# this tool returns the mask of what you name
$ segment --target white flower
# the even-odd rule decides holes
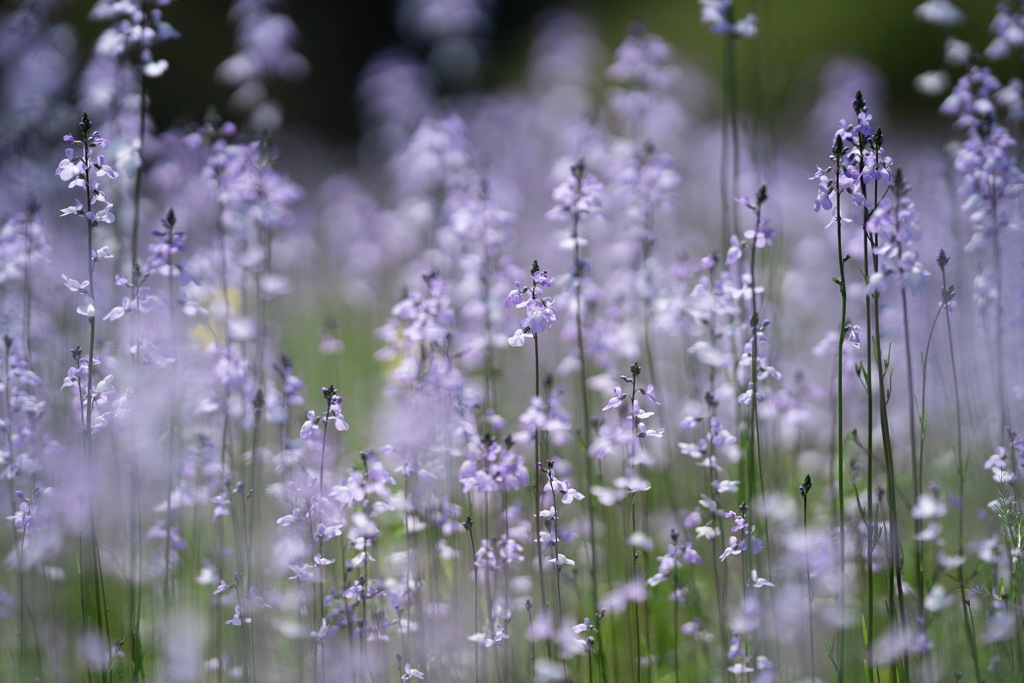
[[[404,673],[401,678],[405,681],[415,678],[420,679],[424,679],[424,674],[420,671],[416,669],[411,667],[407,662],[404,667]]]
[[[570,566],[575,566],[575,561],[571,559],[560,553],[559,553],[556,558],[553,558],[547,561],[553,563],[560,568],[567,565]]]
[[[226,621],[224,625],[242,626],[243,624],[248,624],[252,622],[252,618],[241,616],[241,608],[236,605],[234,609],[234,614],[233,618]]]
[[[751,570],[751,586],[754,588],[771,587],[775,587],[775,584],[762,577],[759,577],[756,570]]]
[[[525,340],[534,336],[530,333],[526,332],[519,327],[508,340],[509,345],[513,347],[521,347],[525,344]]]
[[[948,595],[944,588],[940,585],[936,584],[930,590],[924,601],[924,606],[927,611],[932,612],[937,612],[950,606],[955,603],[953,597]]]
[[[307,421],[304,422],[300,430],[300,438],[305,439],[309,438],[314,433],[319,430],[318,421],[315,411],[311,410],[307,414]]]
[[[921,495],[912,509],[912,517],[919,520],[940,518],[946,515],[947,509],[945,503],[937,499],[931,494],[926,492]]]

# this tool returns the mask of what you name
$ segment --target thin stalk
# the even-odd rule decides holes
[[[141,617],[142,555],[142,544],[141,475],[137,456],[128,457],[129,480],[129,607],[131,667],[133,683],[144,678],[144,670],[140,629]],[[138,384],[141,371],[141,325],[140,320],[141,312],[137,306],[132,322],[136,351],[133,357],[134,381]],[[139,302],[140,279],[141,275],[139,265],[135,264],[132,268],[133,277],[132,286],[132,294],[135,301]],[[138,453],[138,430],[134,426],[129,432],[130,446],[132,454]]]
[[[178,371],[172,370],[170,374],[170,420],[167,443],[167,467],[166,498],[167,510],[165,522],[166,530],[164,553],[165,567],[165,599],[171,599],[171,534],[173,518],[172,513],[173,508],[171,499],[174,487],[174,465],[176,457],[176,446],[178,423]],[[177,294],[176,289],[177,279],[174,275],[173,253],[174,231],[176,220],[173,210],[169,210],[164,221],[167,231],[166,239],[168,258],[168,318],[170,335],[175,335],[177,328],[176,317]],[[140,354],[138,347],[136,355]]]
[[[893,451],[887,406],[889,393],[885,385],[888,360],[883,362],[880,339],[876,336],[874,350],[875,361],[880,383],[880,422],[887,481],[886,487],[887,505],[889,512],[890,570],[895,588],[901,627],[907,628],[907,620],[902,577],[902,569],[903,565],[896,502],[896,482]],[[880,329],[879,310],[879,295],[876,291],[874,295],[874,321],[876,329]],[[905,652],[902,660],[904,679],[910,675],[909,653]],[[877,271],[877,256],[874,256],[874,266]]]
[[[805,573],[806,587],[807,585],[809,647],[811,659],[811,668],[812,680],[816,680],[816,662],[814,638],[813,613],[813,586],[811,579],[808,538],[808,502],[807,498],[812,485],[810,475],[806,475],[805,479],[799,490],[803,500],[803,517]]]
[[[837,380],[837,469],[839,509],[839,612],[845,611],[846,595],[845,570],[846,557],[845,536],[846,519],[845,502],[845,480],[843,397],[844,354],[844,343],[847,330],[847,282],[845,274],[846,258],[843,253],[841,204],[839,163],[842,156],[842,139],[837,135],[834,155],[837,166],[835,170],[836,204],[835,210],[838,264],[840,273],[838,282],[841,299],[841,315],[838,345]],[[838,681],[842,683],[844,679],[846,640],[845,627],[839,629],[839,654]]]
[[[759,189],[753,208],[755,215],[754,241],[751,245],[751,255],[749,269],[752,311],[750,319],[751,337],[751,363],[750,378],[752,397],[750,404],[750,429],[748,459],[751,463],[756,463],[761,504],[761,520],[764,527],[764,540],[769,577],[774,575],[774,567],[771,536],[767,513],[768,509],[762,457],[761,432],[758,414],[759,396],[758,398],[760,362],[759,339],[763,328],[759,316],[756,283],[756,256],[758,249],[757,242],[763,231],[762,218],[762,208],[768,197],[766,186],[762,185]],[[774,593],[769,591],[768,600],[773,622],[776,620]],[[779,662],[779,640],[775,638],[775,659]]]
[[[129,530],[129,640],[132,680],[136,682],[144,678],[141,637],[139,632],[141,619],[141,567],[142,537],[141,510],[141,477],[136,459],[131,457],[129,464],[130,493]],[[133,287],[135,299],[138,304],[140,266],[138,258],[139,234],[143,177],[143,153],[145,134],[146,106],[146,80],[143,71],[139,69],[140,100],[139,105],[139,162],[135,179],[131,231],[131,259],[129,267],[133,275]],[[137,306],[134,329],[136,348],[134,356],[135,382],[139,381],[141,356],[139,317],[141,313]],[[169,554],[170,524],[167,528],[167,545],[165,549]],[[168,491],[167,505],[170,516],[170,491]],[[173,307],[173,300],[169,300],[168,305]],[[134,429],[131,439],[135,440]]]
[[[83,114],[81,123],[86,201],[85,206],[85,215],[87,227],[87,251],[89,282],[88,287],[88,295],[91,301],[95,302],[95,287],[94,230],[98,224],[92,217],[93,197],[91,177],[92,162],[91,151],[91,123],[88,118],[87,114]],[[90,502],[88,514],[89,556],[89,566],[92,577],[97,625],[105,638],[104,651],[110,641],[102,576],[102,570],[94,511]],[[87,376],[85,396],[85,419],[83,423],[83,436],[86,465],[88,471],[95,471],[92,430],[95,399],[93,391],[95,382],[96,320],[94,310],[89,317],[89,335]],[[100,678],[103,682],[107,680],[106,671],[102,669]]]
[[[955,349],[952,332],[950,305],[956,290],[946,282],[946,266],[949,260],[944,251],[940,251],[938,262],[942,276],[942,309],[945,319],[953,382],[956,417],[956,449],[959,505],[958,510],[958,556],[963,556],[964,524],[964,502],[966,471],[964,466],[961,403]],[[957,572],[964,626],[971,654],[976,683],[981,683],[982,679],[976,639],[970,612],[962,563]]]
[[[1004,293],[1001,260],[1001,252],[998,225],[992,234],[993,260],[996,279],[996,312],[995,331],[997,382],[1000,406],[999,443],[1005,442],[1007,431],[1010,425],[1004,353],[1003,322],[1003,297]],[[993,220],[998,220],[998,199],[995,188],[990,188]],[[1011,454],[1015,472],[1017,466],[1015,449],[1007,449]],[[1014,483],[1014,491],[1016,499],[1016,483]]]
[[[7,482],[8,493],[12,506],[11,526],[12,534],[12,545],[15,549],[18,590],[18,672],[25,674],[25,627],[27,602],[25,592],[23,546],[19,541],[16,518],[18,507],[14,479],[8,477]],[[6,425],[4,430],[6,437],[8,458],[14,459],[15,449],[12,432],[15,427],[15,419],[13,415],[10,376],[10,357],[13,340],[10,336],[4,335],[5,350],[4,361],[4,394]]]
[[[139,163],[136,173],[133,195],[133,212],[131,228],[131,262],[129,266],[133,269],[138,264],[140,216],[143,179],[143,158],[145,134],[146,108],[146,79],[140,68],[139,72],[140,80],[140,95],[138,124],[139,128],[139,140],[138,153]]]
[[[640,476],[639,467],[637,463],[637,452],[639,444],[639,424],[637,390],[637,380],[641,371],[639,364],[635,362],[630,369],[630,383],[631,387],[630,404],[631,428],[632,432],[630,457],[627,464],[627,472],[633,476]],[[640,631],[640,608],[637,602],[631,600],[630,609],[633,619],[635,654],[635,675],[638,682],[642,680],[641,665],[642,653]],[[636,493],[634,489],[630,496],[631,538],[637,535]],[[637,580],[639,551],[632,549],[632,572],[630,576],[631,581]]]
[[[571,238],[573,242],[573,288],[575,300],[575,331],[576,351],[579,361],[579,385],[582,408],[582,426],[580,430],[581,448],[584,465],[586,484],[589,491],[594,484],[593,467],[589,454],[590,434],[590,412],[588,395],[586,361],[583,336],[583,302],[582,291],[586,265],[582,259],[579,231],[581,216],[579,211],[573,210],[571,216]],[[596,611],[598,599],[596,526],[593,496],[587,496],[586,503],[589,525],[589,544],[590,554],[589,568],[591,583],[591,608]],[[582,196],[584,179],[586,174],[584,162],[580,160],[572,169],[576,182],[576,204]]]
[[[31,268],[33,244],[32,239],[32,226],[35,221],[35,215],[39,207],[34,201],[30,203],[23,226],[25,249],[22,290],[22,299],[24,303],[23,318],[23,330],[25,350],[25,358],[27,362],[32,363],[31,336],[32,295],[31,288]]]
[[[540,482],[541,470],[540,447],[540,431],[538,427],[534,432],[534,453],[535,457],[534,474],[534,490],[535,534],[537,562],[538,567],[542,609],[546,611],[548,607],[543,568],[543,547],[541,543],[540,506]],[[534,332],[533,336],[534,342],[534,374],[535,396],[540,399],[541,395],[539,363],[539,348],[538,333]]]
[[[721,253],[725,254],[729,247],[731,237],[737,233],[736,214],[733,200],[739,172],[739,136],[738,127],[736,61],[735,55],[736,37],[730,33],[725,36],[723,47],[724,51],[723,68],[723,107],[721,141],[722,148],[720,177],[721,195]],[[732,23],[732,4],[726,7],[726,21]]]
[[[471,516],[467,516],[466,520],[463,524],[469,535],[471,548],[470,559],[473,566],[474,594],[473,608],[474,626],[474,633],[480,633],[479,616],[479,589],[478,568],[475,560],[476,548],[475,540],[473,534],[473,522]],[[480,680],[479,646],[474,645],[474,680]]]
[[[924,428],[922,424],[922,450],[918,452],[917,426],[915,418],[916,411],[914,397],[913,368],[906,287],[900,286],[908,396],[908,405],[912,475],[915,503],[923,493],[923,448]],[[923,616],[926,612],[924,606],[925,593],[924,586],[924,568],[923,564],[924,546],[922,541],[916,540],[923,527],[921,520],[914,519],[915,534],[914,553],[914,575],[917,585],[918,613]],[[907,190],[901,170],[897,170],[895,186],[895,231],[898,236],[900,232],[900,204]],[[903,252],[901,244],[897,252],[902,257]],[[877,257],[875,263],[877,273]],[[925,657],[925,667],[928,661]]]
[[[862,367],[865,378],[867,404],[866,445],[867,475],[866,494],[867,498],[866,521],[869,536],[868,551],[865,564],[867,588],[867,670],[870,678],[870,672],[874,668],[871,641],[874,636],[874,613],[875,605],[873,559],[874,547],[871,537],[875,530],[874,507],[871,500],[874,477],[874,400],[873,364],[871,356],[872,342],[875,333],[871,311],[872,298],[865,287],[866,350],[865,348],[866,361]],[[865,282],[867,284],[872,242],[867,229],[870,212],[865,205],[862,223],[862,242]],[[874,206],[878,206],[877,185],[876,181]],[[865,183],[861,179],[861,193],[865,195]],[[860,160],[861,170],[863,170],[863,146]]]

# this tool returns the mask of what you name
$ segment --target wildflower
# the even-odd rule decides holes
[[[572,629],[573,633],[578,634],[597,630],[595,626],[591,624],[589,617],[585,617],[581,623],[575,625]]]
[[[424,679],[424,674],[419,670],[411,667],[410,663],[405,663],[404,668],[404,672],[400,680],[406,681],[410,680],[414,678],[419,679]]]
[[[541,292],[553,284],[546,271],[540,269],[538,262],[534,261],[531,268],[532,286],[521,288],[516,281],[516,287],[505,300],[505,308],[525,309],[526,317],[521,319],[520,326],[512,336],[508,338],[509,345],[515,347],[522,347],[526,339],[545,331],[551,327],[558,319],[553,305],[554,301],[552,297],[542,295]]]
[[[547,561],[556,565],[556,567],[560,569],[564,566],[575,566],[575,561],[571,559],[560,553],[554,558],[547,560]]]
[[[911,511],[913,518],[919,520],[940,518],[946,515],[946,505],[930,493],[924,491],[918,499]]]
[[[603,186],[592,173],[587,172],[585,163],[581,160],[572,166],[570,177],[557,186],[552,193],[552,198],[556,205],[546,213],[546,218],[556,221],[572,221],[575,230],[580,219],[601,213]],[[578,233],[574,231],[570,239],[578,240]]]
[[[307,419],[303,424],[300,430],[300,436],[303,440],[308,439],[316,432],[319,430],[319,419],[314,410],[309,410],[307,414]]]
[[[923,22],[945,28],[951,28],[963,24],[965,17],[963,11],[950,0],[926,0],[914,9],[914,17]]]
[[[732,20],[733,0],[700,0],[701,12],[701,23],[707,24],[712,33],[724,35],[734,35],[739,37],[754,38],[757,34],[757,16],[750,12],[737,22]]]
[[[242,626],[243,624],[249,624],[252,622],[252,618],[248,617],[242,617],[242,612],[241,607],[236,605],[234,609],[234,617],[226,621],[225,620],[225,625]]]
[[[622,404],[625,399],[621,387],[617,386],[614,389],[614,395],[601,410],[606,411],[610,409],[616,408]]]

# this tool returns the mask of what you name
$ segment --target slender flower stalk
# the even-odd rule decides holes
[[[951,312],[955,305],[956,287],[947,281],[946,269],[950,260],[944,250],[940,250],[937,261],[942,277],[941,304],[947,335],[954,392],[954,403],[956,418],[956,456],[959,499],[957,529],[957,555],[962,558],[964,551],[964,506],[966,473],[963,450],[963,426],[959,377],[957,366],[951,319]],[[963,562],[957,568],[957,578],[965,632],[972,660],[976,681],[982,681],[981,668],[973,622],[969,612],[969,600],[965,580]]]
[[[842,231],[843,218],[841,208],[841,175],[843,159],[848,151],[841,136],[837,135],[834,142],[831,158],[836,167],[831,169],[834,179],[828,180],[826,172],[820,172],[818,176],[825,185],[827,195],[835,192],[835,206],[833,219],[836,229],[836,240],[839,277],[834,280],[839,288],[841,303],[837,358],[837,422],[836,465],[838,496],[838,539],[839,606],[840,612],[846,609],[846,583],[845,579],[846,547],[845,474],[846,466],[844,448],[845,437],[844,418],[844,343],[851,327],[847,319],[847,292],[846,263],[849,257],[844,254]],[[840,628],[838,636],[839,642],[838,679],[840,683],[844,680],[846,643],[845,629]],[[829,198],[821,199],[822,185],[818,185],[820,208],[828,208]]]
[[[807,474],[799,489],[802,500],[803,514],[803,523],[805,554],[805,575],[808,609],[808,626],[809,648],[811,660],[811,675],[812,679],[816,678],[816,662],[814,636],[813,584],[811,578],[809,545],[808,544],[808,496],[812,486],[811,476]]]
[[[98,149],[105,149],[109,143],[94,130],[87,113],[83,113],[79,124],[80,138],[65,135],[64,140],[72,146],[66,149],[66,157],[57,168],[56,174],[72,188],[81,187],[85,192],[85,204],[76,199],[76,204],[62,210],[63,216],[76,215],[85,218],[87,234],[88,279],[82,284],[64,275],[67,288],[84,296],[84,302],[76,311],[88,319],[89,337],[87,357],[82,360],[80,350],[75,358],[77,372],[81,372],[81,361],[85,362],[85,387],[81,383],[81,373],[75,377],[84,407],[82,418],[82,428],[86,468],[88,472],[95,470],[93,439],[97,384],[95,380],[95,368],[97,363],[95,265],[101,259],[110,255],[108,248],[96,249],[94,245],[94,231],[102,223],[113,223],[114,215],[101,187],[100,177],[116,178],[119,174],[106,164],[103,154],[93,154]],[[106,597],[95,518],[91,503],[82,503],[89,506],[86,525],[89,542],[89,558],[80,557],[80,566],[91,574],[93,596],[93,617],[107,644],[111,642]],[[100,677],[102,682],[108,678],[104,669]],[[105,205],[95,212],[94,206]]]
[[[524,287],[519,282],[506,298],[504,305],[508,309],[524,309],[526,315],[520,322],[520,326],[508,340],[510,346],[521,347],[529,336],[533,338],[534,362],[534,403],[542,404],[540,369],[539,334],[555,323],[557,319],[552,297],[543,296],[542,292],[553,284],[547,272],[541,269],[535,260],[530,269],[532,284]],[[534,452],[533,485],[534,493],[534,534],[542,610],[546,613],[548,609],[547,592],[544,580],[544,547],[542,543],[541,504],[541,442],[543,433],[539,422],[535,422],[533,432]]]

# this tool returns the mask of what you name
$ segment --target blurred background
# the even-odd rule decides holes
[[[272,84],[270,94],[282,103],[288,125],[308,128],[344,144],[353,144],[361,132],[357,90],[360,75],[375,56],[389,50],[424,62],[434,79],[432,86],[442,95],[455,96],[483,89],[492,91],[520,79],[531,40],[545,17],[560,11],[574,11],[589,19],[609,52],[621,42],[632,22],[640,22],[675,45],[683,58],[703,68],[711,78],[721,78],[724,41],[701,24],[697,0],[370,0],[307,0],[278,4],[297,25],[296,51],[308,59],[308,70]],[[751,11],[758,15],[759,37],[738,43],[740,85],[739,106],[770,124],[783,125],[793,109],[810,102],[822,66],[835,55],[859,56],[875,65],[887,86],[890,111],[898,117],[935,117],[936,101],[917,94],[911,86],[914,75],[940,65],[947,31],[914,19],[915,0],[870,0],[854,3],[739,0],[734,7],[737,18]],[[155,121],[163,129],[178,121],[199,121],[210,106],[230,114],[230,89],[207,77],[234,52],[233,23],[225,20],[231,3],[222,0],[170,4],[165,16],[174,26],[187,27],[188,39],[161,45],[161,53],[173,65],[166,75],[152,82]],[[971,0],[966,20],[950,34],[983,47],[997,0]],[[86,20],[91,3],[56,3],[53,12],[79,28],[82,60],[103,24]]]

